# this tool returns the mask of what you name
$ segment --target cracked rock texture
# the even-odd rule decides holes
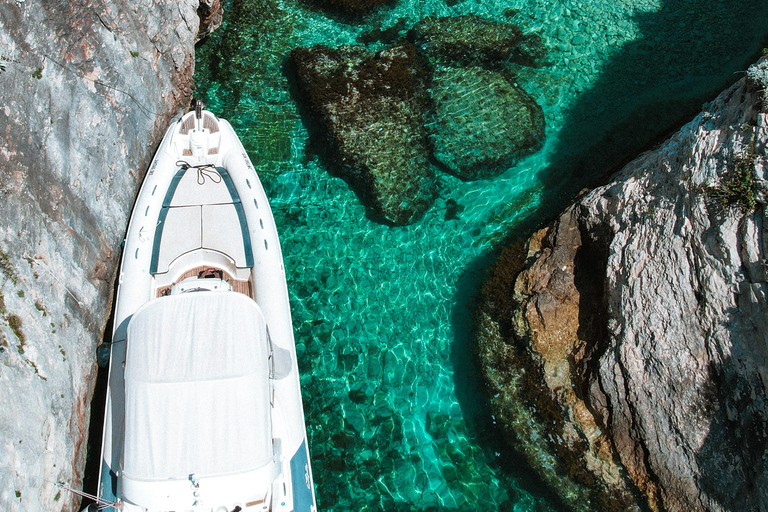
[[[768,318],[766,262],[768,255],[765,200],[767,122],[761,85],[742,80],[705,107],[703,112],[657,149],[643,154],[610,179],[610,183],[584,194],[551,225],[502,254],[485,286],[479,315],[479,354],[496,416],[511,442],[573,510],[735,511],[768,509]],[[737,206],[722,206],[710,191],[733,181],[746,161],[753,179],[757,208],[745,212]]]
[[[219,0],[141,0],[137,1],[81,0],[65,2],[21,0],[0,3],[0,315],[0,509],[7,511],[75,511],[80,499],[52,485],[58,481],[79,489],[85,463],[90,401],[96,374],[95,352],[110,314],[114,280],[122,241],[137,188],[170,119],[191,102],[194,48],[200,30],[207,34],[221,18]],[[200,23],[198,8],[206,19]]]

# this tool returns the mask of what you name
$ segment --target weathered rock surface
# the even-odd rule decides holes
[[[96,373],[95,352],[111,310],[113,284],[124,233],[135,194],[154,151],[171,118],[191,101],[194,47],[200,25],[198,0],[164,1],[85,0],[73,2],[25,1],[0,3],[0,314],[0,389],[0,509],[8,511],[73,511],[80,500],[52,485],[59,480],[77,489],[82,482],[91,396]],[[204,1],[210,19],[215,21],[218,1]]]
[[[514,165],[516,160],[541,148],[545,135],[545,121],[542,109],[531,96],[514,82],[513,78],[502,72],[475,67],[453,68],[448,67],[433,70],[430,91],[433,107],[429,117],[428,128],[429,138],[433,154],[451,173],[465,180],[473,180],[497,176]]]
[[[413,47],[407,44],[392,46],[374,56],[359,47],[343,47],[336,49],[320,46],[312,48],[298,48],[291,53],[302,95],[319,125],[325,141],[333,150],[326,155],[370,208],[373,216],[396,225],[408,224],[421,216],[432,203],[436,187],[434,172],[430,166],[423,118],[425,95]]]
[[[768,507],[768,337],[766,210],[762,191],[767,172],[768,116],[761,104],[762,89],[743,80],[706,106],[706,110],[660,147],[637,158],[603,186],[584,195],[555,222],[516,248],[504,252],[486,285],[479,315],[479,349],[484,373],[493,396],[492,403],[511,440],[574,510],[628,510],[647,507],[658,512],[764,510]],[[723,201],[712,190],[754,190],[756,209],[738,207],[739,201]],[[752,185],[739,188],[733,180],[751,181]]]
[[[210,34],[220,26],[223,20],[223,7],[222,0],[199,0],[199,4],[197,9],[197,13],[199,18],[199,26],[196,37],[196,41],[200,41]]]

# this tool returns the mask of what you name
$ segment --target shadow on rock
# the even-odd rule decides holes
[[[767,393],[768,355],[764,340],[768,339],[768,325],[756,323],[754,319],[763,317],[768,307],[764,297],[754,296],[752,304],[740,304],[738,309],[732,311],[731,342],[734,346],[734,355],[717,364],[710,363],[709,379],[702,388],[701,414],[711,422],[707,436],[695,457],[701,472],[697,479],[698,486],[706,493],[706,499],[728,510],[764,510],[768,502],[768,401]],[[749,301],[748,294],[742,301]]]

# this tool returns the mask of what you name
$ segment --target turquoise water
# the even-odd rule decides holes
[[[498,0],[404,0],[394,2],[355,25],[331,16],[301,0],[233,0],[228,3],[224,26],[198,48],[197,91],[209,109],[233,122],[262,178],[280,230],[291,299],[318,504],[321,510],[559,510],[559,504],[526,469],[525,463],[495,444],[493,420],[485,405],[472,355],[471,319],[474,295],[495,252],[506,237],[526,232],[561,209],[578,191],[694,114],[723,87],[733,82],[757,55],[768,34],[768,8],[763,1]],[[287,53],[297,46],[356,44],[369,30],[402,27],[401,34],[426,15],[454,16],[469,13],[517,24],[542,36],[550,49],[551,65],[541,69],[517,68],[519,82],[544,107],[547,123],[546,147],[495,179],[467,183],[442,173],[438,201],[421,220],[407,227],[389,227],[370,221],[358,199],[345,182],[329,173],[308,149],[308,134],[299,116],[284,69]],[[459,205],[458,219],[446,219],[452,200]],[[382,43],[370,43],[370,50],[384,48]]]

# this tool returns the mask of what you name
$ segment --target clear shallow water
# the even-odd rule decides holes
[[[525,464],[495,444],[491,417],[485,406],[472,359],[471,314],[474,294],[498,244],[511,233],[522,234],[562,208],[575,192],[694,113],[721,88],[735,80],[759,50],[768,31],[766,6],[761,1],[661,1],[463,0],[400,0],[357,25],[346,24],[298,0],[230,0],[224,26],[198,49],[197,93],[211,110],[232,121],[260,173],[278,223],[288,276],[318,502],[320,510],[557,510],[559,505],[525,469]],[[443,174],[439,199],[423,219],[411,226],[394,228],[371,222],[345,182],[330,175],[308,150],[308,135],[298,115],[283,67],[288,51],[298,46],[355,44],[366,31],[400,24],[407,30],[424,16],[471,14],[514,23],[541,35],[549,46],[552,65],[543,69],[518,69],[519,81],[545,109],[548,136],[545,148],[496,179],[467,183]],[[459,219],[446,220],[447,200],[460,204]]]

